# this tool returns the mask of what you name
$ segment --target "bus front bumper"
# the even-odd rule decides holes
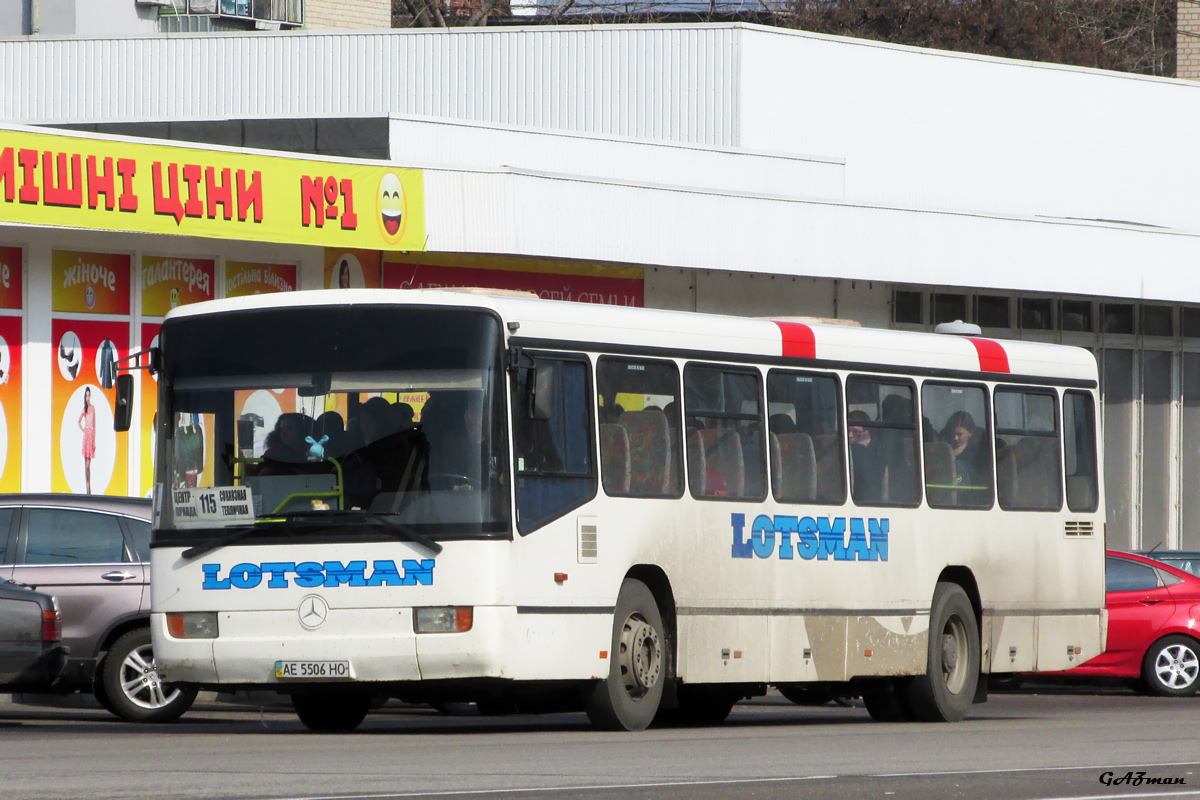
[[[415,634],[412,608],[329,609],[327,619],[310,629],[301,624],[296,610],[219,612],[217,638],[174,638],[167,630],[165,613],[152,613],[151,628],[156,663],[165,681],[213,685],[295,684],[315,680],[337,680],[379,682],[511,677],[508,648],[516,625],[516,609],[510,606],[475,607],[471,629],[464,632]],[[291,664],[337,664],[333,678],[287,677]]]

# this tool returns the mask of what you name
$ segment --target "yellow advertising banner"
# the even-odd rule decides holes
[[[215,260],[158,256],[143,256],[142,261],[142,313],[147,316],[164,316],[174,307],[214,299]]]
[[[52,310],[56,312],[127,315],[130,311],[130,254],[95,253],[53,250],[52,255]]]
[[[234,297],[290,291],[295,291],[297,287],[297,267],[293,264],[271,264],[247,262],[226,261],[225,297],[230,298]]]
[[[67,134],[10,129],[0,129],[0,223],[8,223],[369,249],[425,250],[424,172],[380,163],[266,155],[196,147],[119,141]]]

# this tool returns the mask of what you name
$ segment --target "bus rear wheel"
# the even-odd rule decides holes
[[[926,674],[911,678],[906,692],[909,706],[916,720],[935,722],[953,722],[962,720],[973,702],[980,674],[980,638],[974,610],[964,590],[956,583],[938,582],[931,607]]]
[[[661,614],[653,595],[643,582],[626,578],[619,593],[614,615],[614,627],[611,644],[609,676],[596,683],[586,698],[586,710],[589,718],[596,727],[607,730],[639,731],[648,727],[658,711],[668,671],[669,649]]]
[[[302,724],[311,731],[326,733],[344,733],[353,731],[364,719],[370,709],[372,699],[369,694],[339,690],[323,691],[298,693],[292,695],[293,707]]]

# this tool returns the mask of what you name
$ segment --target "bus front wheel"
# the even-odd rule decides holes
[[[586,698],[586,711],[591,722],[600,729],[638,731],[648,727],[657,713],[668,671],[668,646],[661,614],[653,595],[643,582],[627,578],[622,585],[615,608],[608,677],[596,683]]]
[[[962,720],[973,702],[980,674],[980,638],[974,610],[964,590],[957,583],[939,582],[936,587],[931,608],[926,673],[912,678],[907,691],[909,707],[917,720],[937,722],[943,721],[952,722]]]
[[[302,724],[311,731],[327,733],[344,733],[353,731],[364,719],[370,709],[372,697],[364,693],[340,691],[316,691],[293,694],[292,699],[293,707]]]

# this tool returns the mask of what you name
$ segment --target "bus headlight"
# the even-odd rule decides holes
[[[416,633],[440,633],[469,631],[473,624],[473,607],[431,607],[414,609],[414,629]]]
[[[168,631],[171,636],[178,639],[193,638],[217,638],[219,634],[217,612],[189,612],[187,613],[167,613],[166,618]]]

